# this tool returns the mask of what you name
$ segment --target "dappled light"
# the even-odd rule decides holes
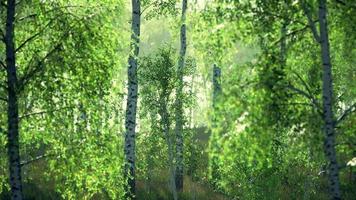
[[[356,1],[352,0],[55,0],[0,0],[0,200],[223,200],[356,200]]]

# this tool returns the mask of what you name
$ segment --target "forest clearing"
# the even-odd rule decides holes
[[[242,200],[356,200],[356,0],[349,0],[0,0],[0,200]]]

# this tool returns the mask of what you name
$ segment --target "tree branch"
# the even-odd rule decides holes
[[[318,109],[319,114],[322,114],[323,113],[320,105],[318,101],[314,96],[311,91],[310,87],[308,85],[304,80],[297,72],[293,71],[291,72],[294,74],[295,74],[302,84],[303,86],[306,90],[306,92],[301,90],[299,90],[303,92],[308,95],[307,96],[312,102],[312,104],[316,105],[316,106],[319,110]]]
[[[288,37],[293,36],[299,33],[301,33],[305,31],[310,27],[308,25],[302,28],[298,29],[297,29],[285,35],[285,37]],[[277,41],[273,42],[273,46],[274,46],[281,42],[283,38],[278,39]]]
[[[305,26],[299,29],[294,30],[285,35],[287,37],[288,37],[294,36],[300,33],[302,33],[307,30],[310,26],[309,25],[305,25]],[[281,42],[282,38],[279,39],[273,43],[273,47],[274,46]],[[318,20],[315,20],[314,23],[318,22]]]
[[[312,18],[312,14],[309,7],[306,3],[305,0],[302,0],[301,3],[301,4],[303,11],[307,18],[309,26],[313,34],[315,40],[319,43],[320,43],[320,36],[316,27],[315,24],[314,20]]]
[[[20,163],[20,167],[22,167],[31,163],[36,162],[34,161],[38,161],[40,160],[48,157],[55,156],[54,154],[43,154],[45,155],[36,156],[35,158],[25,161],[24,161]]]
[[[15,53],[16,53],[28,43],[35,39],[35,38],[43,33],[45,29],[49,27],[52,23],[54,20],[55,19],[51,19],[42,29],[43,30],[41,30],[27,39],[20,45],[18,46],[20,47],[16,48]]]
[[[39,32],[30,37],[23,42],[15,51],[16,54],[21,48],[22,48],[29,42],[30,42],[42,33],[43,30]]]
[[[15,4],[16,6],[20,5],[23,1],[24,0],[21,0],[16,3]]]
[[[342,115],[340,115],[338,119],[336,121],[335,126],[342,122],[344,120],[351,114],[356,111],[356,103],[354,103],[354,104],[349,107],[349,108],[344,111]]]
[[[296,75],[299,80],[300,80],[302,84],[309,94],[311,97],[312,95],[312,94],[311,90],[308,85],[304,80],[296,71],[292,70],[292,73]]]
[[[145,6],[145,8],[143,8],[140,14],[141,17],[145,11],[153,5],[157,3],[157,2],[154,1]]]
[[[61,158],[62,155],[60,154],[58,155],[54,153],[47,153],[49,154],[45,154],[37,156],[35,158],[25,161],[21,162],[20,165],[22,167],[24,166],[40,160],[43,159],[50,157],[51,157],[57,156],[57,159]],[[83,140],[79,142],[80,143],[75,146],[72,146],[66,149],[67,151],[69,150],[73,150],[81,147],[81,146],[84,142],[86,140]]]
[[[0,64],[6,71],[7,69],[7,68],[3,61],[0,60]]]
[[[348,2],[346,2],[342,0],[335,0],[335,2],[344,6],[351,7],[351,8],[356,9],[356,4],[352,4]]]
[[[19,84],[18,86],[20,92],[28,82],[40,71],[43,66],[45,61],[50,57],[58,50],[59,50],[61,45],[62,45],[62,42],[61,42],[58,44],[43,57],[37,64],[34,68],[27,73],[23,75],[23,77],[19,79]]]
[[[92,6],[90,7],[78,5],[70,5],[66,6],[59,6],[52,9],[50,9],[40,14],[46,15],[52,12],[57,11],[62,9],[73,8],[95,8]],[[26,16],[22,17],[15,21],[20,22],[29,18],[33,18],[37,17],[40,13],[32,13],[34,14],[30,14]]]
[[[21,120],[28,117],[35,115],[42,115],[50,112],[54,112],[61,111],[61,110],[73,108],[72,106],[68,106],[70,107],[66,107],[50,110],[42,111],[31,113],[26,114],[18,118]]]
[[[315,98],[310,94],[309,94],[306,92],[300,89],[295,87],[290,84],[286,87],[300,95],[304,96],[305,97],[311,101],[313,106],[322,117],[323,115],[322,109],[321,109],[319,104]]]
[[[7,102],[7,99],[2,97],[0,97],[0,100],[6,102]]]
[[[345,6],[346,6],[346,3],[341,0],[335,0],[335,2],[336,2]]]
[[[308,103],[294,102],[290,102],[292,103],[281,103],[281,105],[294,106],[303,106],[314,107],[314,104]]]
[[[5,42],[5,35],[2,29],[0,27],[0,36],[1,36],[0,40],[4,42]]]

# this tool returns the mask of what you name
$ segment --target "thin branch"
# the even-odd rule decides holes
[[[19,1],[16,3],[15,2],[15,6],[21,5],[20,4],[24,1],[21,0]]]
[[[355,143],[348,141],[349,142],[336,143],[335,146],[342,145],[352,147],[352,146],[356,146],[356,143]]]
[[[90,7],[78,5],[69,5],[67,6],[62,6],[56,7],[52,9],[46,11],[40,14],[47,15],[49,14],[49,13],[63,9],[72,8],[96,8],[92,6]],[[38,16],[39,14],[40,13],[32,13],[34,14],[30,14],[26,16],[19,18],[18,18],[17,22],[20,22],[29,18],[34,18]]]
[[[356,4],[352,4],[348,2],[346,2],[342,0],[335,0],[335,2],[344,6],[351,7],[351,8],[356,9]]]
[[[288,85],[287,88],[297,93],[298,94],[303,96],[310,100],[314,106],[314,107],[321,116],[323,116],[323,113],[321,108],[320,107],[320,106],[317,101],[313,96],[302,90],[291,85]]]
[[[18,46],[20,47],[16,48],[15,53],[16,53],[28,43],[30,42],[43,33],[47,27],[48,28],[51,25],[54,20],[55,19],[51,19],[42,29],[43,30],[41,30],[27,39],[20,45]]]
[[[320,43],[320,36],[316,27],[313,18],[312,20],[312,15],[309,7],[306,3],[305,0],[302,0],[301,3],[301,4],[303,11],[307,18],[309,26],[313,34],[315,40],[319,43]]]
[[[313,104],[317,106],[319,109],[320,107],[320,111],[318,112],[323,113],[321,110],[320,106],[318,105],[320,105],[318,101],[314,96],[311,91],[310,87],[308,85],[304,80],[297,72],[293,71],[292,71],[297,77],[299,79],[306,90],[310,100],[311,100]]]
[[[22,167],[29,164],[40,160],[48,157],[55,156],[54,154],[43,154],[45,155],[36,156],[35,158],[25,161],[24,161],[20,163],[20,167]]]
[[[0,33],[1,39],[0,37],[1,41],[5,42],[5,35],[2,29],[0,27]]]
[[[7,99],[2,97],[0,97],[0,100],[6,102],[7,102]]]
[[[341,0],[335,0],[335,2],[336,2],[345,6],[346,6],[346,3]]]
[[[292,102],[290,103],[284,103],[280,104],[283,105],[298,106],[309,106],[307,107],[311,106],[309,107],[314,107],[314,104],[308,103],[296,102]]]
[[[343,92],[343,93],[337,96],[336,101],[337,102],[339,102],[341,99],[345,94],[345,92]]]
[[[27,73],[21,78],[19,80],[19,88],[20,92],[24,87],[31,79],[34,76],[40,71],[43,65],[46,60],[47,59],[53,55],[57,50],[59,50],[62,44],[62,42],[61,42],[58,44],[43,57],[37,64],[34,68]]]
[[[285,35],[287,37],[289,37],[297,35],[297,34],[305,32],[310,26],[309,25],[305,25],[305,26],[299,29],[294,30]],[[284,38],[281,38],[276,41],[272,43],[274,44],[271,46],[274,46],[281,42],[281,40]],[[318,22],[318,20],[315,20],[314,23]]]
[[[38,16],[38,14],[32,14],[25,16],[18,19],[17,21],[20,22],[29,18],[36,18],[34,17]]]
[[[61,154],[57,155],[54,153],[47,153],[49,154],[45,154],[38,156],[35,157],[35,158],[25,161],[21,162],[20,165],[22,167],[24,166],[40,160],[50,157],[55,157],[56,155],[57,159],[58,159],[62,157],[62,155]],[[83,140],[81,141],[75,146],[70,147],[65,150],[69,151],[67,150],[73,150],[81,147],[81,146],[84,142],[86,140]]]
[[[278,13],[274,13],[267,10],[262,11],[263,14],[266,14],[278,19],[282,20],[286,20],[287,19],[290,23],[291,24],[295,24],[295,23],[303,25],[307,25],[304,22],[297,19],[289,19],[289,17],[281,15],[279,14],[281,13],[276,14]],[[256,9],[254,10],[253,11],[257,13],[261,13],[261,11],[257,11]]]
[[[15,51],[15,53],[16,53],[28,43],[30,42],[42,33],[43,30],[41,30],[41,31],[35,34],[24,41]]]
[[[300,29],[297,29],[285,35],[285,37],[295,36],[296,34],[301,33],[305,31],[310,27],[308,26],[306,26]],[[273,42],[273,46],[274,46],[281,42],[283,38],[278,39],[277,41]]]
[[[302,84],[309,94],[311,97],[312,95],[312,94],[311,90],[308,85],[304,80],[296,71],[292,70],[292,73],[296,75],[299,80],[300,80]]]
[[[6,65],[3,63],[4,62],[0,60],[0,64],[6,71],[7,69]]]
[[[145,5],[145,9],[144,7],[142,11],[141,10],[140,16],[142,16],[145,11],[157,2],[154,1],[150,3],[146,6]]]
[[[335,124],[337,125],[347,118],[349,115],[356,111],[356,103],[354,103],[354,104],[349,107],[349,108],[344,111],[342,115],[339,115],[341,116],[337,119]]]
[[[68,106],[70,107],[66,107],[50,110],[42,111],[31,113],[26,114],[18,118],[21,120],[28,117],[36,115],[41,115],[46,114],[50,112],[54,112],[61,111],[61,110],[73,108],[72,106]]]
[[[291,85],[288,85],[287,88],[292,90],[301,95],[309,99],[313,98],[306,92],[302,90]]]

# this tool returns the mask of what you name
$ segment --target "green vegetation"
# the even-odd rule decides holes
[[[356,196],[356,3],[352,0],[163,0],[54,0],[0,0],[0,199],[25,200],[78,199],[88,200],[123,199],[225,200],[232,199],[255,200],[297,199],[302,200],[353,200]]]

